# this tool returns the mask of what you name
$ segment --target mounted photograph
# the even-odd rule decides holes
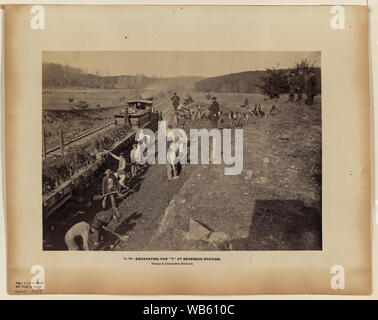
[[[199,251],[322,250],[322,138],[321,55],[319,51],[111,51],[43,51],[42,58],[42,193],[43,251],[82,250],[111,251]]]

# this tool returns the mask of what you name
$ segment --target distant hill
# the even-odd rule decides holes
[[[260,83],[260,77],[264,76],[266,71],[245,71],[247,72],[233,73],[229,74],[215,77],[208,78],[197,81],[194,85],[197,91],[211,92],[235,92],[252,93],[256,93],[260,90],[255,86]]]
[[[261,77],[266,75],[266,71],[246,71],[244,72],[234,73],[198,80],[200,81],[195,82],[194,86],[197,91],[210,92],[220,92],[253,93],[259,93],[260,91],[257,85],[261,84]],[[320,74],[321,76],[320,68],[314,68],[315,75],[316,75],[319,81],[318,82],[320,85]],[[287,73],[290,69],[282,69]]]
[[[90,88],[113,89],[138,89],[175,90],[192,89],[195,81],[202,79],[201,77],[177,77],[167,78],[149,77],[141,74],[139,75],[102,76],[84,72],[82,69],[53,63],[42,63],[42,88]]]

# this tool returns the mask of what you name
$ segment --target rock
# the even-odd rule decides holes
[[[182,199],[181,202],[183,204],[187,203],[186,202],[186,199]]]
[[[252,179],[253,175],[253,171],[251,170],[247,170],[246,173],[246,179]]]
[[[229,240],[229,239],[228,235],[223,232],[212,232],[208,238],[207,241],[214,243],[224,242],[225,241]]]
[[[266,158],[263,158],[263,163],[265,164],[269,164],[270,160],[268,157],[264,157]]]
[[[192,240],[203,240],[207,238],[211,231],[204,226],[196,221],[192,219],[190,219],[189,226],[189,230],[190,236],[188,237]]]
[[[259,180],[260,183],[264,184],[268,182],[268,179],[265,177],[260,177]]]
[[[249,232],[247,231],[239,231],[238,234],[239,237],[243,239],[248,238],[249,236]]]
[[[190,240],[190,232],[182,231],[182,235],[186,240]]]

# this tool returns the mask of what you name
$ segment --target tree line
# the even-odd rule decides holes
[[[195,87],[196,91],[211,92],[251,93],[261,93],[270,95],[271,93],[278,94],[289,93],[289,75],[292,71],[295,75],[300,71],[307,75],[310,70],[313,71],[318,81],[318,93],[320,93],[321,71],[319,67],[314,67],[314,65],[305,59],[295,64],[292,68],[286,69],[274,68],[268,68],[264,71],[249,71],[224,75],[200,80],[195,83]]]
[[[142,74],[133,76],[124,75],[120,76],[102,76],[95,74],[88,73],[79,68],[53,63],[42,63],[42,84],[43,88],[66,88],[70,87],[91,88],[113,89],[117,88],[132,89],[137,89],[146,87],[156,81],[156,78],[148,77]]]

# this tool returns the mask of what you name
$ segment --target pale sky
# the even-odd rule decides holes
[[[43,54],[43,62],[51,62],[80,68],[90,73],[97,73],[104,76],[143,74],[149,76],[169,77],[182,76],[196,76],[209,77],[245,71],[264,70],[268,67],[277,66],[278,63],[280,68],[288,68],[305,58],[315,63],[315,66],[320,67],[320,52],[298,52],[276,51],[200,51],[196,52],[182,51],[70,51],[45,51]]]

